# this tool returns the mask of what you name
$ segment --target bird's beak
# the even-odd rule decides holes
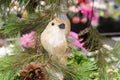
[[[59,25],[58,25],[60,29],[65,29],[65,24],[63,23]]]

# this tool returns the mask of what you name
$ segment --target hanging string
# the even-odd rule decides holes
[[[94,16],[94,0],[92,0],[92,6],[91,4],[92,8],[92,14],[90,16],[90,20],[88,26],[91,27],[93,27],[91,25],[93,14]]]

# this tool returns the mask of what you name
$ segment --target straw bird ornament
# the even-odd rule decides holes
[[[44,31],[42,32],[41,37],[41,43],[46,51],[48,51],[48,53],[54,57],[60,58],[64,57],[64,55],[68,46],[67,47],[67,42],[66,38],[69,34],[70,30],[70,25],[69,21],[66,20],[66,21],[62,19],[58,18],[53,19],[51,22],[50,21]]]

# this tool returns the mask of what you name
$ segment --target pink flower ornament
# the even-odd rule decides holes
[[[69,38],[72,39],[73,38],[74,39],[78,39],[78,34],[74,32],[71,31],[69,34]]]
[[[35,32],[33,31],[27,34],[22,35],[21,40],[20,41],[22,46],[26,48],[34,48],[35,46]]]
[[[73,43],[76,47],[82,49],[83,51],[87,51],[86,50],[83,46],[84,46],[84,43],[80,42],[84,39],[78,39],[78,34],[76,33],[71,31],[69,35],[69,38],[74,40]]]

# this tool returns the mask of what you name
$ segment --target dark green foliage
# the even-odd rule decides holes
[[[94,76],[91,74],[96,74],[97,68],[96,63],[95,62],[91,62],[89,59],[79,52],[79,51],[76,50],[74,51],[72,56],[68,58],[68,66],[74,66],[75,69],[74,69],[76,73],[76,76],[79,76],[80,79],[78,80],[93,80],[91,79],[96,77],[92,77]],[[75,80],[77,80],[76,78]]]
[[[24,34],[31,31],[36,31],[40,33],[42,32],[49,21],[49,17],[47,16],[45,17],[38,15],[30,17],[27,19],[19,19],[15,16],[13,16],[9,17],[8,21],[7,21],[3,27],[2,26],[1,32],[5,35],[9,37],[11,37],[17,35],[19,33]]]
[[[9,37],[12,37],[19,33],[22,34],[32,31],[36,31],[40,33],[42,32],[47,25],[49,21],[53,19],[55,16],[56,18],[55,14],[57,14],[57,15],[61,13],[60,6],[61,2],[62,3],[64,2],[61,0],[47,0],[46,2],[49,7],[48,9],[46,8],[44,7],[46,6],[41,7],[42,10],[38,12],[34,12],[35,11],[30,7],[33,7],[32,3],[28,2],[30,3],[26,6],[28,10],[27,9],[28,13],[27,18],[23,19],[18,18],[14,13],[14,15],[12,14],[8,15],[10,16],[3,15],[7,12],[1,14],[4,14],[0,16],[5,18],[4,20],[3,18],[4,24],[4,25],[0,31],[0,32]],[[3,3],[1,2],[2,5],[4,3],[5,4],[4,7],[6,8],[8,6],[5,6],[6,5],[4,1]],[[30,9],[32,11],[34,11],[31,13],[29,13]],[[6,3],[10,3],[11,0],[10,0]],[[29,0],[33,2],[36,0]],[[21,2],[19,3],[22,3],[22,0],[20,0]],[[37,4],[40,1],[38,0]],[[26,1],[23,3],[27,3]],[[40,3],[39,6],[41,6]],[[2,12],[4,12],[3,9]],[[42,15],[45,14],[45,16]],[[1,0],[3,1],[5,0]],[[37,8],[33,8],[35,9]]]
[[[39,55],[30,54],[22,53],[20,54],[13,55],[9,56],[6,56],[2,58],[0,58],[0,63],[1,61],[0,66],[1,64],[0,69],[0,80],[12,80],[17,76],[18,76],[19,73],[23,65],[24,65],[31,62],[35,61],[39,61],[40,59],[38,58],[42,55],[39,54]]]
[[[76,72],[74,71],[74,67],[70,66],[63,65],[55,61],[47,59],[40,54],[32,54],[22,53],[18,55],[6,56],[0,59],[0,63],[1,61],[0,65],[3,65],[1,66],[0,67],[0,80],[20,80],[19,77],[20,77],[20,73],[22,69],[23,66],[30,63],[31,62],[40,62],[44,64],[46,64],[44,60],[49,60],[46,67],[45,66],[46,72],[47,80],[59,80],[58,77],[60,77],[56,74],[62,74],[62,75],[64,78],[64,80],[79,80],[79,78],[80,77],[76,76]]]
[[[91,27],[90,31],[88,33],[88,38],[85,42],[85,44],[87,47],[88,51],[92,51],[99,50],[102,46],[101,38],[104,38],[102,37],[101,37],[98,31],[92,27]]]

